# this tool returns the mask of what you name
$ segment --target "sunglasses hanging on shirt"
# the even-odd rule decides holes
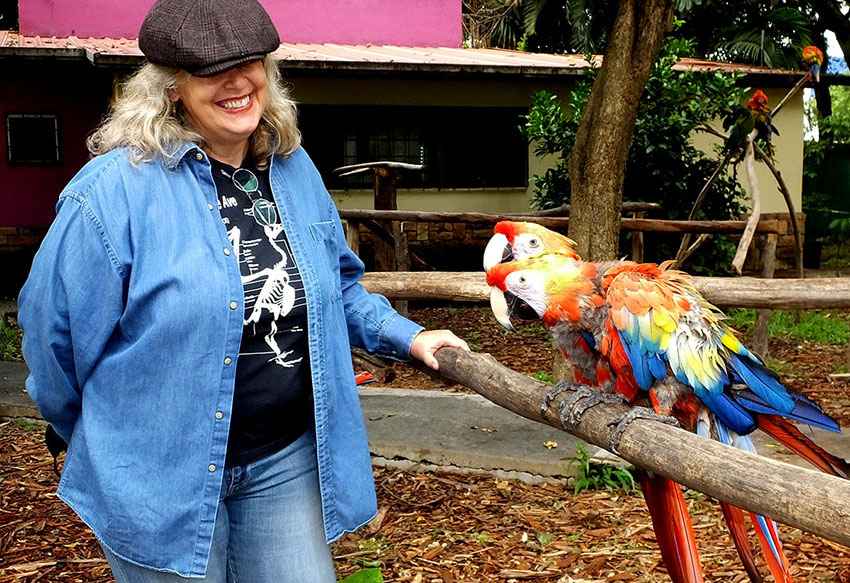
[[[269,227],[279,224],[279,221],[276,209],[273,203],[263,198],[259,192],[259,182],[254,173],[247,169],[243,168],[238,168],[233,173],[231,177],[233,184],[247,195],[252,202],[251,212],[255,221],[263,227]]]

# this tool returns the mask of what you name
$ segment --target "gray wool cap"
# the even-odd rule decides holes
[[[138,40],[140,50],[150,62],[182,69],[196,76],[209,77],[241,64],[260,59],[277,49],[280,43],[279,35],[269,15],[257,0],[158,0],[149,11],[141,27]]]

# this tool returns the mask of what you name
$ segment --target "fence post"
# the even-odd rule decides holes
[[[760,309],[756,311],[756,320],[753,335],[753,348],[760,357],[764,359],[768,359],[768,341],[769,337],[768,326],[771,309]],[[762,252],[762,277],[768,279],[773,278],[775,267],[775,259],[778,235],[774,233],[766,234],[764,246]]]

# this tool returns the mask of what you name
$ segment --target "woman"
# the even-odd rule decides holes
[[[253,0],[161,0],[149,11],[138,41],[149,62],[124,84],[105,121],[89,139],[93,158],[60,194],[56,219],[34,261],[30,277],[20,296],[20,321],[24,331],[24,353],[31,371],[26,387],[45,418],[70,445],[58,493],[96,533],[119,583],[178,581],[187,576],[213,582],[335,581],[328,542],[372,519],[377,510],[368,448],[350,361],[349,344],[395,359],[418,358],[437,369],[434,353],[441,346],[465,347],[465,343],[447,331],[428,332],[394,312],[383,297],[368,294],[358,283],[364,266],[346,246],[337,212],[316,170],[300,146],[294,105],[279,84],[277,67],[267,55],[279,45],[279,37],[265,10]]]

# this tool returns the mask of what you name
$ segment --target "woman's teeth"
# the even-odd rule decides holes
[[[226,109],[235,109],[247,106],[250,102],[250,95],[246,95],[245,97],[239,99],[233,100],[228,100],[220,102],[221,106]]]

